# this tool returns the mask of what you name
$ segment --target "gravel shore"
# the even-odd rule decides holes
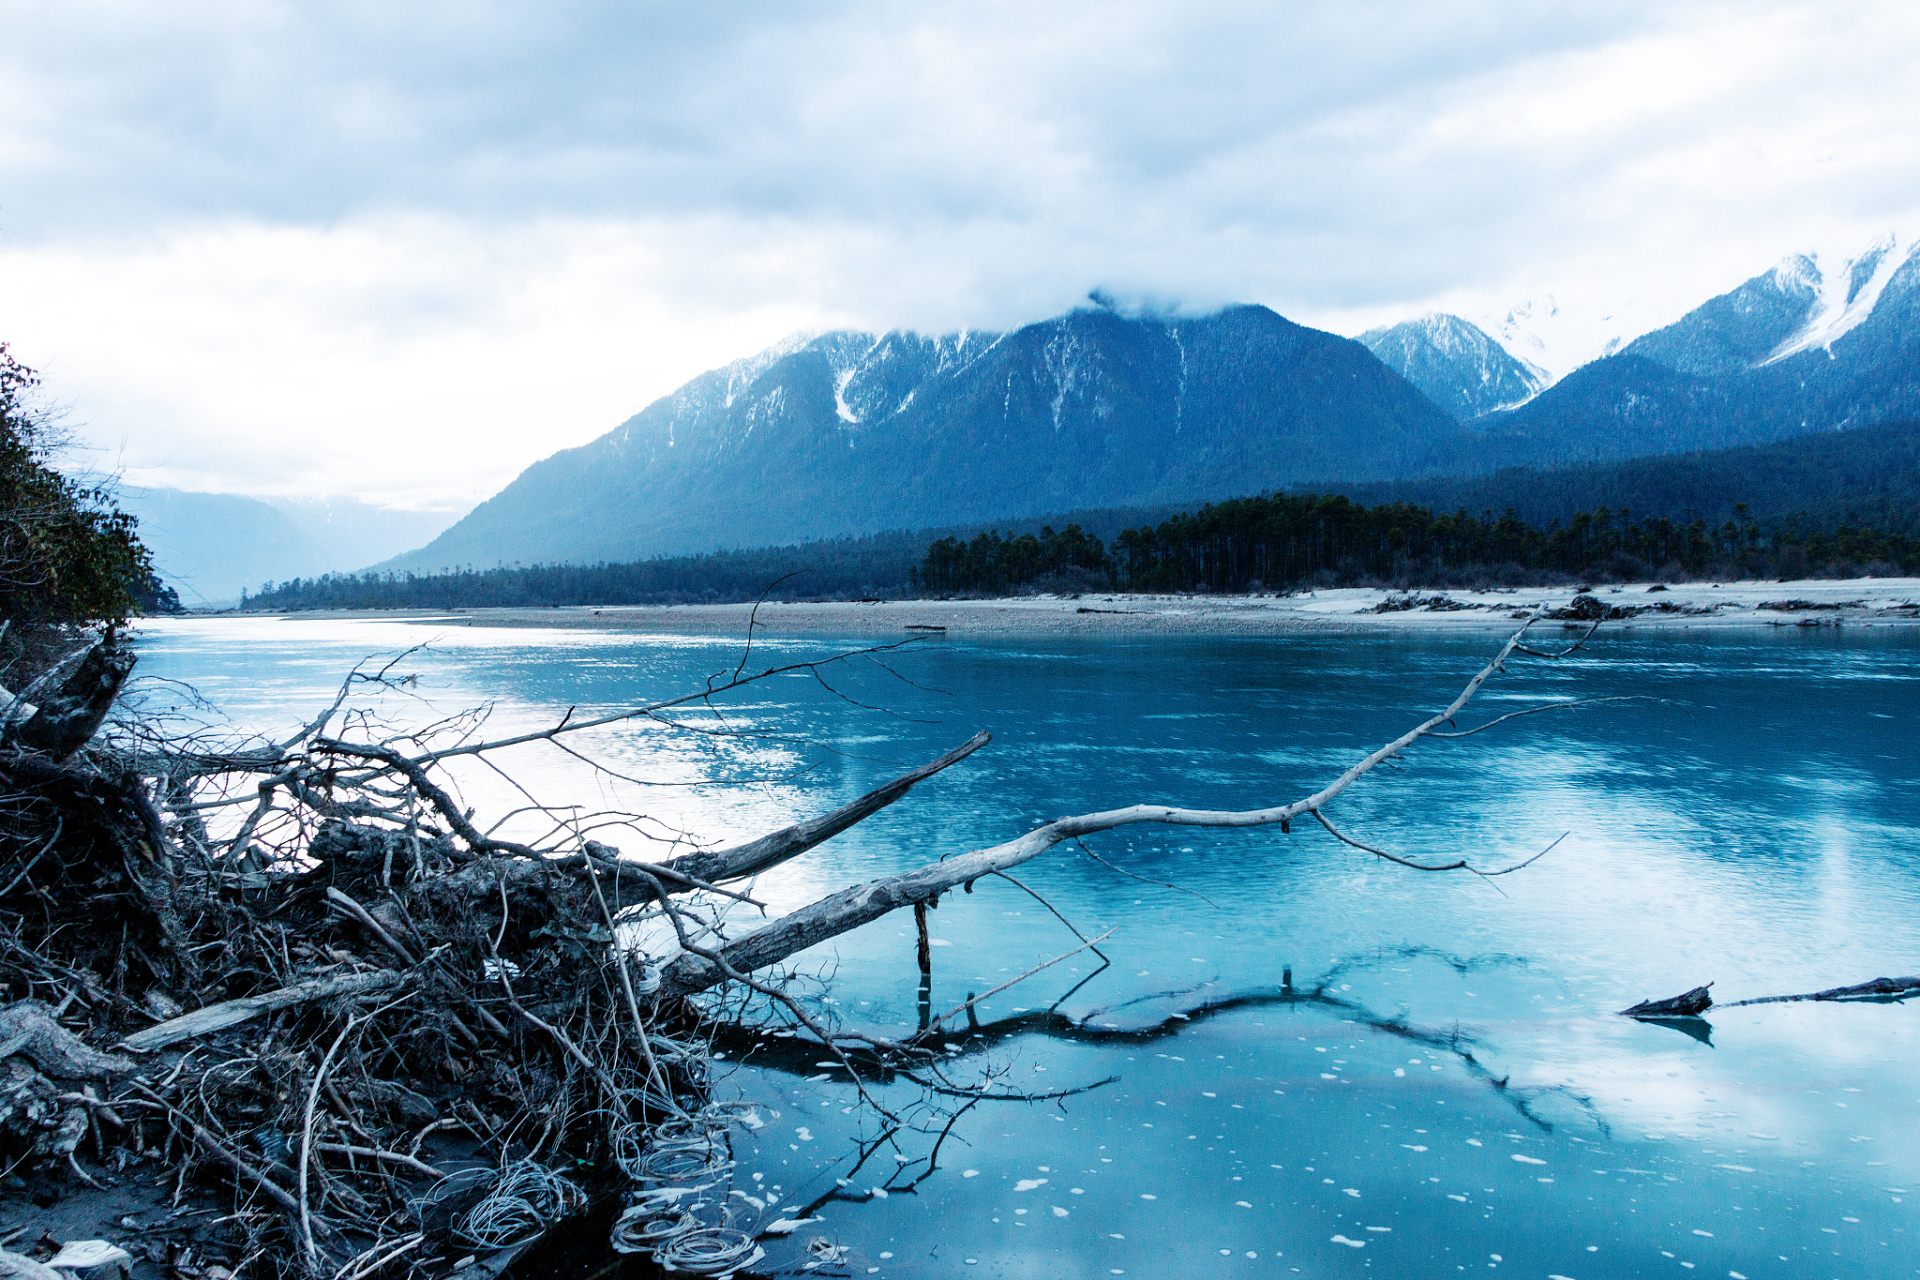
[[[969,600],[767,603],[758,607],[758,632],[765,635],[894,636],[915,633],[975,636],[1116,635],[1257,635],[1313,630],[1506,630],[1528,612],[1590,614],[1602,605],[1611,625],[1632,629],[1775,626],[1910,626],[1920,621],[1920,577],[1776,582],[1599,585],[1584,594],[1571,587],[1470,591],[1433,588],[1407,591],[1355,588],[1256,596],[1167,596],[1108,594]],[[753,605],[703,605],[480,609],[444,611],[351,611],[287,616],[435,622],[449,625],[620,630],[644,633],[744,635]]]

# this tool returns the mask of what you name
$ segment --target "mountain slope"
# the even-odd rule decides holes
[[[1796,257],[1697,308],[1673,324],[1635,340],[1618,354],[1586,365],[1518,409],[1488,417],[1484,437],[1470,442],[1442,441],[1428,463],[1432,471],[1481,471],[1516,465],[1543,465],[1755,443],[1920,415],[1920,244],[1902,255],[1884,241],[1828,278],[1810,258]]]
[[[1411,474],[1455,426],[1438,408],[1356,342],[1294,324],[1263,307],[1243,306],[1198,319],[1129,318],[1104,309],[1081,310],[1004,335],[833,334],[786,344],[693,380],[600,439],[539,462],[430,545],[384,566],[404,570],[517,561],[621,559],[1025,515],[1059,509],[1225,496],[1337,473],[1360,479]]]
[[[1361,334],[1358,341],[1459,421],[1471,421],[1498,410],[1516,407],[1537,395],[1548,384],[1544,371],[1517,359],[1481,329],[1456,316],[1438,313]]]

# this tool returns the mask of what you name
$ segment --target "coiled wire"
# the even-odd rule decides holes
[[[551,1224],[581,1210],[587,1201],[584,1193],[572,1182],[535,1161],[525,1159],[502,1166],[487,1193],[453,1223],[453,1234],[461,1244],[480,1249],[506,1248],[538,1238]]]
[[[726,1274],[758,1261],[765,1254],[745,1232],[723,1227],[702,1227],[677,1236],[655,1251],[655,1259],[667,1270],[705,1276]]]

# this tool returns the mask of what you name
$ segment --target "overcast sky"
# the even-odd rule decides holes
[[[250,493],[351,494],[402,506],[484,498],[538,457],[592,439],[689,377],[805,328],[1004,328],[1067,310],[1094,287],[1167,308],[1250,300],[1345,334],[1436,308],[1484,319],[1519,304],[1559,308],[1558,358],[1665,322],[1792,252],[1820,249],[1827,264],[1880,234],[1920,235],[1920,7],[1907,0],[1713,4],[1673,0],[1273,3],[638,3],[108,3],[0,0],[0,331],[110,462],[139,484]]]

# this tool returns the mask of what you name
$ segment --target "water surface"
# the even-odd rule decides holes
[[[1111,941],[990,1000],[978,1012],[989,1033],[945,1066],[950,1079],[1042,1093],[1109,1083],[1047,1103],[963,1102],[896,1081],[876,1096],[920,1125],[892,1133],[832,1069],[778,1046],[735,1068],[719,1087],[781,1113],[739,1144],[737,1187],[825,1219],[810,1230],[847,1247],[841,1275],[1432,1276],[1489,1271],[1537,1277],[1920,1275],[1910,1212],[1920,1170],[1920,1085],[1913,1007],[1899,1004],[1768,1005],[1722,1011],[1683,1028],[1629,1022],[1611,1011],[1711,980],[1722,1002],[1920,972],[1920,795],[1911,725],[1920,704],[1920,645],[1906,632],[1608,634],[1563,664],[1519,663],[1475,704],[1479,720],[1543,699],[1632,697],[1424,747],[1364,782],[1328,810],[1354,836],[1415,859],[1509,866],[1565,836],[1541,862],[1500,880],[1413,872],[1372,860],[1305,823],[1289,834],[1138,828],[1088,840],[1103,864],[1067,845],[1015,873],[1087,934],[1115,928]],[[541,746],[511,754],[513,775],[544,802],[635,815],[600,838],[655,857],[685,842],[742,839],[834,805],[986,728],[994,744],[860,827],[771,876],[755,890],[783,910],[847,884],[1004,839],[1045,818],[1147,800],[1232,809],[1296,799],[1448,699],[1496,645],[1486,637],[933,642],[762,683],[723,699],[728,739],[640,723],[593,731],[587,745],[635,786]],[[421,678],[383,712],[413,725],[487,702],[495,735],[696,689],[741,657],[733,640],[473,629],[446,624],[223,620],[153,624],[142,639],[142,675],[191,681],[237,725],[282,730],[326,704],[344,671],[366,655],[432,641],[397,667]],[[936,1013],[1079,944],[1066,926],[1019,886],[996,880],[948,897],[933,916]],[[818,1009],[848,1025],[897,1036],[921,1017],[910,920],[886,919],[801,958]],[[832,642],[758,641],[750,667],[832,653]],[[466,794],[487,813],[526,802],[473,773]]]

